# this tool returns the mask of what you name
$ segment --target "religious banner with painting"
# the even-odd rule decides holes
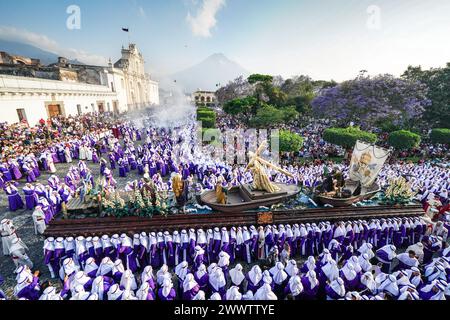
[[[272,224],[273,222],[273,213],[271,212],[260,212],[262,213],[258,213],[257,217],[257,221],[258,225]]]
[[[360,141],[357,141],[352,156],[349,172],[350,179],[354,181],[360,181],[363,187],[370,187],[375,181],[384,164],[391,152],[383,148],[378,147],[374,145],[370,145]]]

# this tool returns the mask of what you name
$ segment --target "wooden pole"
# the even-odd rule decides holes
[[[284,174],[289,177],[294,178],[294,176],[290,173],[283,169],[277,166],[276,166],[269,162],[257,156],[255,159],[260,162],[271,168],[272,168]]]

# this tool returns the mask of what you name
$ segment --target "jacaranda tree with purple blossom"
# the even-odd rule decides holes
[[[382,121],[390,121],[399,126],[406,128],[411,127],[430,104],[430,100],[426,98],[428,87],[418,81],[396,78],[391,75],[380,75],[375,77],[371,77],[361,73],[356,79],[343,82],[331,88],[323,89],[317,97],[312,102],[313,112],[320,117],[333,118],[337,120],[339,124],[344,126],[352,122],[364,128],[369,129]]]

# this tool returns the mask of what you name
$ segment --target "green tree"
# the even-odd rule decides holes
[[[233,99],[224,104],[223,111],[231,115],[246,114],[247,114],[251,111],[253,107],[257,105],[257,99],[253,97],[249,96],[249,97]]]
[[[337,83],[333,81],[321,81],[323,80],[316,81],[312,80],[309,76],[301,75],[284,81],[284,82],[280,87],[283,92],[287,94],[286,105],[295,105],[296,109],[300,114],[307,115],[311,114],[312,110],[311,103],[316,96],[318,92],[325,88],[334,87]]]
[[[287,96],[281,89],[270,84],[266,84],[268,85],[265,85],[265,93],[268,98],[268,103],[274,105],[278,107],[283,106],[285,105],[287,100]]]
[[[273,77],[269,75],[257,74],[252,74],[247,79],[250,84],[254,84],[267,82],[271,83],[273,81]]]
[[[311,103],[314,98],[314,94],[310,93],[305,95],[293,97],[287,99],[286,102],[287,105],[293,105],[297,111],[299,113],[304,115],[311,114],[312,110]]]
[[[379,120],[375,122],[375,126],[383,131],[388,133],[400,130],[403,128],[398,124],[397,123],[396,118],[392,116],[390,116]]]
[[[422,117],[426,126],[431,127],[450,128],[450,63],[447,63],[446,67],[427,70],[422,70],[421,66],[417,67],[410,66],[401,77],[411,80],[420,82],[424,84],[428,87],[427,97],[431,100],[431,105],[427,107]]]
[[[260,128],[266,127],[275,126],[283,122],[284,118],[284,112],[271,105],[264,104],[257,112],[255,116],[251,120],[251,125]]]
[[[421,141],[421,137],[417,134],[406,130],[398,130],[400,131],[395,131],[390,134],[388,140],[389,145],[393,147],[398,150],[410,149],[413,148],[418,147]]]
[[[270,95],[272,95],[272,99],[277,93],[273,93],[273,84],[272,86],[273,77],[269,75],[256,74],[252,74],[247,79],[248,83],[255,87],[255,91],[254,95],[257,100],[257,105],[260,106],[264,102],[270,102]],[[253,108],[251,113],[256,114],[256,108]]]
[[[283,113],[283,119],[285,122],[289,122],[295,120],[299,117],[299,114],[294,106],[289,106],[278,109],[281,110]]]
[[[279,135],[279,141],[280,151],[283,152],[294,152],[298,151],[302,148],[303,144],[303,138],[299,135],[286,130],[280,130]]]

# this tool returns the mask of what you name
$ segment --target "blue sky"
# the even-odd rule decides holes
[[[252,72],[278,74],[287,77],[298,74],[308,74],[316,78],[342,80],[352,78],[361,70],[368,70],[370,74],[386,73],[399,74],[410,64],[419,65],[426,67],[441,66],[450,61],[450,0],[309,0],[107,0],[48,0],[38,1],[16,0],[2,3],[0,14],[0,38],[31,43],[47,50],[96,63],[111,57],[114,61],[120,57],[120,47],[128,42],[127,34],[121,31],[121,27],[130,27],[131,41],[137,43],[145,57],[148,71],[157,75],[175,72],[199,62],[214,53],[222,53]],[[78,5],[81,10],[81,30],[69,30],[66,26],[67,15],[66,8],[70,5]]]

